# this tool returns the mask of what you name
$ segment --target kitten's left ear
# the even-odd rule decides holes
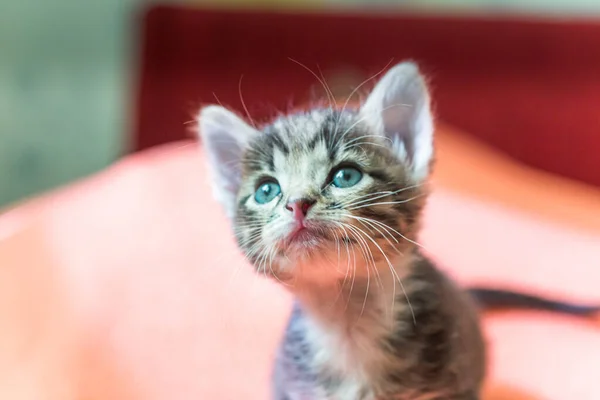
[[[236,200],[241,181],[241,163],[243,154],[249,143],[259,132],[250,126],[237,115],[221,106],[211,105],[203,108],[200,112],[198,118],[199,135],[209,164],[209,172],[214,196],[224,207],[228,216],[233,218],[236,210]]]
[[[416,64],[409,62],[403,62],[390,69],[376,85],[361,108],[361,116],[371,128],[375,130],[377,134],[383,135],[391,139],[395,154],[409,166],[412,179],[416,182],[423,181],[429,175],[430,165],[433,155],[433,122],[427,85]]]

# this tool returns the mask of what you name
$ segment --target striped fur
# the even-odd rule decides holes
[[[238,244],[259,274],[270,276],[293,292],[297,300],[274,370],[274,399],[279,400],[378,400],[477,399],[484,373],[484,347],[475,310],[468,297],[422,255],[416,242],[420,219],[427,193],[427,180],[433,152],[431,116],[428,91],[415,65],[405,63],[395,67],[383,77],[362,107],[356,110],[320,108],[281,117],[261,129],[252,128],[228,111],[215,106],[204,109],[200,116],[200,131],[208,153],[215,192],[231,216]],[[286,240],[294,223],[284,204],[293,198],[308,198],[316,202],[305,218],[311,240],[293,242]],[[331,185],[333,171],[348,164],[363,171],[363,178],[356,186],[342,189]],[[258,204],[253,194],[265,179],[276,180],[281,187],[281,195],[268,204]],[[232,147],[221,145],[228,141]]]

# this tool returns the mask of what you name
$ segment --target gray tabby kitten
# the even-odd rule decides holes
[[[325,108],[284,116],[258,131],[221,106],[208,106],[201,110],[198,124],[209,163],[214,193],[232,219],[238,244],[259,273],[270,276],[293,292],[297,300],[275,364],[273,395],[275,400],[387,400],[478,400],[485,372],[485,348],[475,306],[471,297],[421,254],[416,240],[427,193],[427,182],[433,158],[433,124],[428,88],[416,65],[407,62],[396,65],[382,77],[359,110]],[[540,307],[552,310],[550,302]]]

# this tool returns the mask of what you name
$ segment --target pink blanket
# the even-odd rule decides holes
[[[130,157],[104,173],[14,209],[0,216],[0,399],[68,400],[72,399],[209,400],[267,399],[270,362],[291,301],[285,291],[252,273],[236,250],[226,222],[207,187],[203,161],[195,145],[176,145]],[[572,300],[600,302],[600,231],[576,228],[511,208],[490,204],[438,184],[427,210],[422,241],[430,254],[463,282],[499,283]],[[484,317],[492,355],[487,399],[600,400],[600,325],[569,318],[530,312],[512,312]]]

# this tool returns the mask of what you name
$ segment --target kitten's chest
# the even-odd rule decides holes
[[[359,322],[348,332],[327,329],[317,325],[303,315],[300,309],[296,308],[293,314],[281,346],[275,373],[275,384],[285,388],[288,400],[331,400],[369,400],[373,399],[372,386],[382,374],[381,368],[390,364],[389,353],[378,339],[382,334],[381,329],[367,321]]]

